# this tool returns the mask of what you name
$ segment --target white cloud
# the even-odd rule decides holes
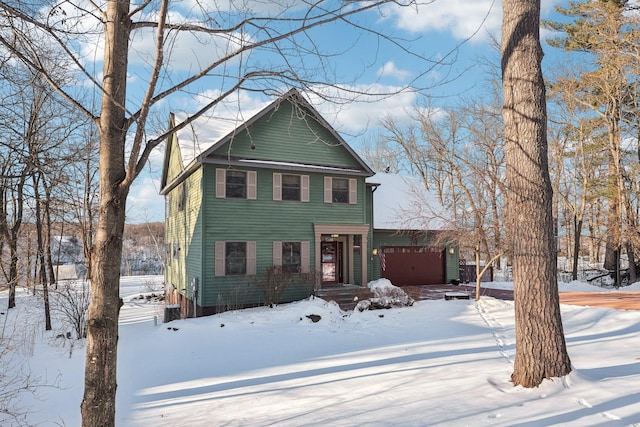
[[[164,221],[164,198],[159,195],[160,185],[160,178],[155,178],[144,176],[140,176],[133,184],[129,195],[127,199],[127,223],[135,223]]]
[[[320,113],[337,131],[347,133],[362,133],[373,127],[377,127],[381,119],[385,117],[390,117],[402,122],[409,118],[409,113],[416,104],[418,97],[415,92],[404,90],[400,87],[371,84],[343,88],[347,91],[360,94],[342,103],[333,103],[321,100],[315,95],[305,95]],[[332,95],[337,99],[344,98],[344,95],[340,96],[336,89],[331,89],[336,92]]]
[[[420,33],[432,31],[450,34],[454,39],[461,41],[470,38],[472,42],[481,42],[487,40],[488,36],[493,35],[499,40],[502,20],[502,2],[498,0],[435,0],[420,4],[414,7],[401,7],[395,6],[387,8],[387,12],[398,28],[415,33]],[[557,4],[561,3],[561,0],[541,0],[541,16],[546,17],[553,13]]]
[[[404,81],[411,75],[410,71],[397,68],[393,61],[387,61],[378,71],[378,77],[393,77],[400,81]]]
[[[415,7],[389,7],[389,12],[396,25],[401,29],[415,33],[431,31],[450,33],[456,40],[463,40],[471,37],[475,40],[484,40],[488,34],[499,34],[501,22],[501,2],[491,0],[455,0],[437,1],[420,4]]]

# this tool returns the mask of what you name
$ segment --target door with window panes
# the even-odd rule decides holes
[[[343,241],[324,241],[321,245],[321,260],[322,282],[325,284],[335,284],[344,283],[342,269]]]

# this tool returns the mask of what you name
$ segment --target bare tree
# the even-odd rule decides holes
[[[539,40],[540,1],[518,0],[504,0],[503,5],[502,44],[503,102],[504,133],[506,142],[507,224],[513,270],[516,329],[516,355],[511,379],[514,384],[533,388],[547,378],[567,375],[571,370],[562,326],[557,282],[556,255],[552,209],[552,191],[548,167],[545,87],[541,69],[542,51]]]
[[[588,214],[601,195],[606,193],[602,183],[607,181],[606,177],[607,171],[602,165],[606,165],[607,154],[600,140],[597,121],[584,115],[584,107],[573,101],[573,95],[563,92],[563,85],[557,85],[550,85],[555,114],[549,141],[552,163],[551,169],[555,200],[563,207],[557,209],[556,217],[559,221],[561,210],[566,230],[566,251],[572,261],[571,268],[573,281],[578,279],[578,262],[582,247],[582,232],[586,224],[591,229],[599,229],[599,224],[591,224],[591,219]]]
[[[625,244],[637,239],[636,220],[629,204],[630,191],[629,174],[624,161],[625,154],[622,145],[627,127],[632,126],[631,138],[637,137],[637,72],[639,63],[638,46],[640,39],[640,22],[636,13],[628,13],[636,6],[625,0],[598,0],[587,2],[572,2],[566,7],[557,7],[558,12],[575,20],[567,22],[545,22],[549,28],[561,32],[564,36],[549,40],[551,45],[565,50],[590,54],[594,66],[586,70],[559,77],[553,86],[561,86],[566,98],[571,95],[573,104],[579,104],[583,109],[583,114],[591,114],[599,123],[599,130],[607,136],[600,141],[608,153],[608,171],[606,191],[602,194],[607,198],[607,229],[604,267],[614,272],[615,285],[620,286],[620,260]]]
[[[383,122],[386,132],[383,141],[387,152],[395,151],[398,164],[406,165],[403,170],[419,177],[424,187],[435,194],[448,216],[447,220],[453,228],[446,233],[446,238],[455,240],[460,247],[462,258],[496,262],[500,259],[494,255],[504,253],[504,226],[502,221],[504,202],[504,155],[499,100],[495,98],[483,104],[471,101],[460,101],[461,106],[452,108],[438,108],[428,102],[427,107],[416,110],[412,116],[413,122],[405,126],[387,117]]]
[[[352,26],[359,31],[359,38],[366,36],[401,47],[402,41],[385,37],[382,32],[371,28],[361,16],[378,11],[388,6],[398,7],[412,2],[381,0],[361,3],[318,1],[298,7],[276,2],[269,3],[267,11],[260,11],[260,4],[245,3],[246,11],[234,2],[228,10],[214,2],[195,2],[199,18],[182,18],[179,4],[164,0],[133,3],[128,0],[112,0],[102,3],[69,0],[47,3],[46,7],[26,2],[0,2],[0,43],[18,59],[48,79],[51,85],[96,123],[100,137],[99,157],[100,189],[99,216],[92,254],[91,297],[86,358],[84,399],[81,407],[84,426],[113,426],[115,421],[116,368],[119,310],[119,274],[127,196],[134,180],[141,172],[153,149],[172,133],[184,127],[241,89],[272,94],[283,92],[282,86],[294,86],[314,93],[321,98],[347,102],[350,94],[366,94],[367,90],[348,90],[330,71],[328,60],[349,50],[352,45],[346,43],[332,51],[322,50],[314,35],[323,27],[331,24]],[[200,80],[208,80],[216,89],[207,101],[177,126],[150,138],[147,133],[153,107],[178,92],[197,93]],[[98,108],[82,103],[67,86],[62,85],[51,76],[52,65],[38,57],[45,41],[48,49],[55,45],[69,55],[69,64],[99,89],[100,100]],[[144,52],[147,67],[137,72],[146,85],[145,92],[135,97],[128,96],[128,74],[133,34],[149,35],[154,34],[153,52]],[[193,68],[164,79],[170,72],[174,45],[182,37],[206,46],[213,57],[197,57]],[[83,65],[83,56],[76,50],[81,39],[105,42],[101,80]],[[425,61],[424,76],[437,64],[405,48],[405,54]],[[327,90],[326,82],[330,82],[334,89],[342,89],[342,99],[338,99]]]

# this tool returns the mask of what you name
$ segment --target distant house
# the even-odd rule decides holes
[[[85,273],[83,268],[79,268],[76,264],[66,264],[62,265],[54,265],[54,271],[56,275],[56,282],[65,281],[73,281],[83,279]]]
[[[267,301],[288,302],[305,298],[324,288],[344,284],[364,286],[373,278],[380,277],[379,257],[373,255],[373,249],[396,242],[408,242],[406,237],[387,235],[387,230],[374,233],[374,189],[380,187],[365,181],[375,174],[343,139],[296,90],[291,90],[243,121],[230,123],[221,120],[201,119],[172,135],[167,141],[161,185],[166,202],[166,229],[167,262],[165,277],[171,303],[180,304],[184,316],[205,315],[231,309],[263,304]],[[180,122],[181,116],[171,115],[171,126]]]

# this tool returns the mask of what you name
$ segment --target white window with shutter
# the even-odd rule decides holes
[[[310,242],[308,241],[305,241],[301,242],[301,273],[310,273]]]
[[[357,204],[357,179],[349,179],[349,204]]]
[[[301,178],[301,201],[304,202],[309,202],[309,195],[310,191],[309,190],[310,182],[309,175],[302,175]]]
[[[247,174],[247,199],[250,200],[256,200],[257,198],[257,175],[256,171],[248,171]]]
[[[357,204],[357,179],[352,179],[337,177],[324,177],[324,203],[345,204]]]
[[[295,273],[310,273],[310,241],[294,242],[273,241],[273,265],[275,266],[282,267],[284,271]]]
[[[217,241],[214,248],[215,252],[215,276],[219,276],[236,275],[240,276],[245,275],[255,275],[257,270],[257,253],[255,241],[242,242],[228,241]]]
[[[243,171],[218,168],[216,171],[216,198],[232,198],[252,200],[257,200],[257,171]]]
[[[227,242],[221,241],[217,241],[215,244],[215,273],[214,271],[215,276],[225,276],[225,243]]]
[[[280,241],[274,241],[273,244],[273,265],[276,266],[282,266],[282,242]]]
[[[332,196],[333,192],[332,185],[332,178],[330,177],[324,177],[324,202],[327,203],[332,203]]]
[[[281,201],[282,199],[282,174],[280,173],[273,173],[273,200],[276,201]]]
[[[216,169],[216,198],[225,198],[226,196],[226,170],[224,169]]]
[[[247,256],[246,260],[247,264],[246,267],[246,275],[256,275],[257,269],[257,256],[256,241],[249,241],[246,246],[247,248]]]
[[[277,173],[273,173],[273,195],[272,197],[274,201],[292,201],[309,202],[309,186],[310,179],[308,175],[301,175]]]

